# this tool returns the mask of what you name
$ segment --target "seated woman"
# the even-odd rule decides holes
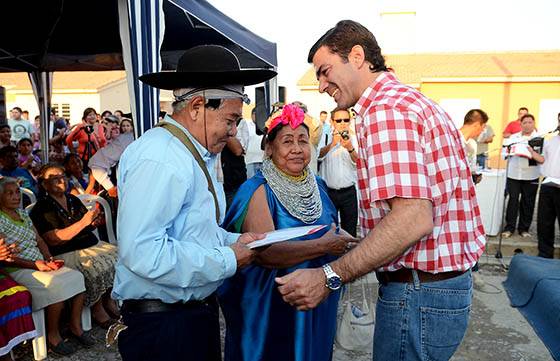
[[[325,302],[312,311],[300,312],[283,301],[274,280],[297,269],[319,267],[334,260],[352,245],[353,238],[336,234],[334,230],[326,230],[297,240],[275,244],[257,254],[256,264],[240,271],[221,287],[218,294],[227,325],[225,349],[225,360],[273,360],[324,361],[332,359],[332,349],[336,328],[336,320],[339,292],[332,292]],[[261,172],[245,182],[239,189],[224,222],[224,228],[237,232],[256,232],[261,233],[290,227],[316,225],[329,225],[337,222],[335,208],[328,196],[324,182],[309,170],[310,152],[308,128],[303,124],[304,114],[297,106],[286,105],[280,116],[269,119],[265,151],[266,155]]]
[[[10,267],[6,269],[14,280],[28,289],[32,296],[32,307],[33,311],[46,308],[47,332],[47,338],[49,346],[54,352],[63,355],[68,355],[76,351],[75,347],[62,339],[59,328],[60,316],[66,300],[72,298],[71,305],[70,331],[84,346],[92,346],[96,342],[89,334],[84,332],[81,326],[81,312],[83,307],[85,286],[83,276],[78,272],[63,266],[63,260],[54,260],[43,240],[38,236],[27,213],[19,208],[21,195],[17,179],[6,177],[0,179],[0,228],[7,244],[16,244],[20,251],[16,256],[10,257]]]
[[[40,196],[30,215],[38,232],[45,241],[51,254],[65,261],[66,266],[81,272],[85,279],[86,294],[85,305],[92,308],[93,320],[103,328],[107,328],[114,322],[107,312],[111,312],[116,318],[118,313],[117,305],[110,299],[109,294],[113,284],[115,264],[117,259],[117,251],[116,247],[105,242],[99,241],[93,233],[99,213],[97,209],[89,211],[77,197],[67,193],[67,180],[64,174],[64,169],[58,165],[48,164],[43,167],[39,175]]]
[[[11,361],[10,351],[18,344],[22,342],[33,338],[37,336],[32,318],[31,301],[31,294],[25,287],[18,284],[3,270],[0,270],[0,319],[4,321],[0,321],[0,361]],[[11,262],[13,257],[17,256],[15,244],[7,245],[2,237],[0,240],[0,263]]]
[[[37,175],[42,163],[40,158],[37,155],[33,154],[33,144],[30,138],[22,138],[17,144],[18,153],[18,157],[19,167],[26,169],[34,175]]]
[[[92,194],[94,184],[88,184],[88,181],[84,175],[83,170],[83,165],[82,161],[79,156],[75,153],[68,153],[63,160],[63,164],[66,176],[68,180],[68,187],[67,192],[73,195],[86,194]]]

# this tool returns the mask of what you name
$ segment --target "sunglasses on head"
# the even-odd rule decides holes
[[[334,121],[337,123],[346,122],[346,123],[350,122],[350,119],[346,118],[344,119],[335,119]]]

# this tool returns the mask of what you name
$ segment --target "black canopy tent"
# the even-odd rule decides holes
[[[52,71],[77,71],[126,70],[135,126],[139,134],[149,129],[157,119],[155,115],[159,110],[159,92],[139,82],[137,76],[147,72],[174,69],[179,56],[188,48],[203,44],[218,44],[226,46],[238,55],[242,68],[277,68],[276,46],[251,32],[225,15],[204,0],[99,0],[86,2],[77,0],[53,0],[38,2],[26,0],[5,1],[0,7],[7,16],[4,28],[7,34],[0,39],[0,72],[28,72],[39,104],[42,124],[42,149],[47,152],[47,125],[50,106]],[[25,14],[26,24],[21,24],[22,14]],[[161,24],[159,19],[164,19],[165,33]],[[146,66],[146,58],[152,59]]]

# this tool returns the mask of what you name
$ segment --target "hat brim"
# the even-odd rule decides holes
[[[168,72],[149,73],[138,77],[142,82],[156,88],[161,89],[172,90],[181,88],[232,85],[245,85],[243,86],[258,84],[270,79],[277,75],[275,71],[268,69],[244,69],[246,70],[217,72],[176,72],[172,71]]]

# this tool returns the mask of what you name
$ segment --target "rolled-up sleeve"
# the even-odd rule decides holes
[[[178,169],[167,163],[151,160],[143,160],[136,165],[128,166],[127,170],[120,174],[122,178],[119,182],[122,190],[119,207],[118,236],[120,262],[132,272],[138,276],[167,287],[197,287],[222,280],[234,274],[237,266],[234,251],[222,242],[214,242],[206,247],[204,240],[194,239],[199,232],[185,233],[192,239],[176,239],[170,235],[176,234],[177,223],[175,221],[193,190],[193,169]]]

